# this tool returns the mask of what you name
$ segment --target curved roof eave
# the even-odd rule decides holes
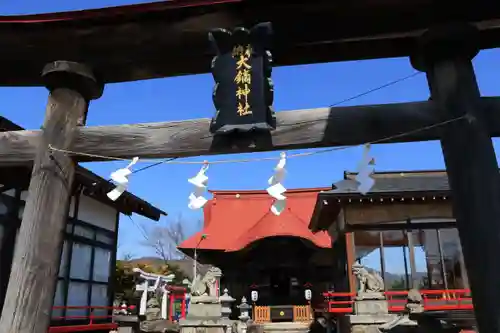
[[[134,213],[148,218],[157,221],[163,216],[167,216],[166,212],[154,206],[146,201],[127,191],[116,201],[112,201],[107,198],[106,194],[114,186],[105,179],[85,168],[77,165],[75,182],[88,188],[92,188],[92,190],[83,193],[105,204],[116,208],[123,214],[130,215]],[[0,116],[0,132],[7,131],[15,131],[24,130],[24,128],[4,117]],[[26,169],[26,177],[28,177],[31,172],[31,166],[25,165],[11,167],[14,168],[21,168]],[[97,182],[98,186],[95,186]]]

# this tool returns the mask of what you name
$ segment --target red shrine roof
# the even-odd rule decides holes
[[[273,200],[265,191],[211,191],[213,197],[206,205],[204,209],[204,229],[179,245],[179,249],[193,249],[197,247],[200,250],[219,250],[230,252],[242,250],[253,242],[269,237],[278,236],[292,236],[308,240],[317,246],[323,248],[331,248],[331,240],[327,232],[320,232],[313,234],[308,227],[319,192],[329,190],[329,188],[310,188],[306,189],[293,189],[286,192],[287,200],[285,210],[278,216],[274,215],[270,210]],[[207,236],[200,242],[202,234]]]

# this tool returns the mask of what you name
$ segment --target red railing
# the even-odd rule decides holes
[[[424,311],[453,310],[466,310],[473,309],[472,300],[469,289],[457,289],[455,290],[420,290],[423,300]],[[327,299],[328,309],[329,313],[352,313],[355,294],[353,293],[331,292],[327,292],[322,295]],[[405,310],[405,306],[407,302],[408,291],[388,291],[383,294],[385,294],[390,312],[401,312]]]
[[[355,293],[345,292],[326,292],[322,294],[326,298],[328,307],[328,312],[333,313],[353,313],[353,305],[354,301]]]
[[[50,326],[47,333],[86,332],[100,330],[117,330],[118,326],[117,324],[112,322],[113,310],[123,310],[123,307],[95,306],[54,306],[52,310],[66,310],[66,314],[70,310],[86,310],[90,314],[82,315],[76,315],[54,316],[50,317],[54,321],[64,321],[65,325],[54,326]],[[125,309],[132,310],[136,307],[130,306]],[[96,314],[96,312],[101,312],[104,314]],[[74,325],[70,321],[75,321]]]

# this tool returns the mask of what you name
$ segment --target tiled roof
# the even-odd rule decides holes
[[[437,191],[442,192],[449,191],[448,177],[444,171],[442,172],[418,172],[382,173],[374,174],[375,184],[369,193],[386,193],[409,192],[430,192]],[[332,190],[325,192],[321,195],[332,195],[337,194],[342,195],[351,194],[359,194],[357,187],[358,183],[353,179],[357,174],[346,174],[345,179],[333,184]]]
[[[444,170],[439,170],[435,171],[376,172],[372,176],[375,180],[374,186],[366,195],[362,195],[358,189],[358,183],[355,179],[357,173],[344,172],[344,179],[333,184],[331,190],[319,193],[315,208],[310,221],[309,228],[315,232],[321,230],[327,230],[335,218],[340,213],[341,206],[336,204],[327,204],[332,199],[336,200],[343,198],[356,199],[360,198],[381,197],[389,196],[392,198],[403,197],[416,194],[422,195],[429,194],[439,196],[448,196],[450,191],[447,174]]]
[[[167,213],[142,199],[127,191],[116,201],[112,201],[104,194],[114,187],[110,182],[87,169],[77,165],[76,169],[75,182],[84,186],[90,189],[96,183],[100,185],[85,193],[84,194],[106,204],[114,206],[122,213],[128,215],[135,213],[157,221],[159,220],[162,215],[167,215]],[[0,116],[0,132],[25,130],[24,128],[8,119],[4,117]],[[31,173],[31,166],[14,166],[12,167],[3,167],[1,172],[4,177],[9,177],[8,169],[17,171],[24,170],[21,174],[25,175],[25,181],[29,181]],[[2,179],[0,177],[0,184]]]
[[[213,191],[214,196],[204,207],[205,216],[203,230],[185,241],[178,247],[181,251],[185,251],[196,248],[200,250],[215,250],[229,252],[239,251],[256,241],[270,237],[279,236],[295,237],[308,240],[320,248],[331,248],[331,240],[327,233],[323,232],[314,234],[307,228],[312,214],[318,193],[327,188],[315,188],[313,189],[292,189],[287,191],[287,199],[286,208],[279,217],[274,215],[269,211],[273,201],[266,191]],[[202,233],[207,236],[204,240],[200,241]]]

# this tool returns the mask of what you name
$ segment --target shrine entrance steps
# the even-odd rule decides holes
[[[305,333],[309,331],[309,327],[310,323],[306,322],[278,322],[274,323],[262,323],[261,325],[263,328],[263,333]]]

